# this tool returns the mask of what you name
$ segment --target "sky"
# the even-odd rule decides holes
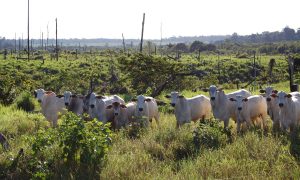
[[[286,26],[295,29],[300,28],[299,0],[104,0],[30,0],[30,34],[31,38],[40,38],[42,31],[47,38],[47,25],[49,32],[49,38],[55,38],[55,18],[58,18],[58,38],[107,38],[122,39],[122,32],[125,38],[139,39],[141,35],[142,15],[146,13],[144,36],[145,39],[157,39],[178,36],[224,35],[230,35],[236,32],[240,35],[244,35],[266,31],[280,31]],[[9,39],[18,38],[24,36],[24,40],[27,36],[27,0],[0,0],[0,37],[5,37]]]

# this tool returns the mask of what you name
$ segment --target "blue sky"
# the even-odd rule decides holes
[[[140,38],[141,29],[142,15],[145,11],[146,15],[144,38],[149,39],[160,39],[162,26],[162,37],[183,36],[216,35],[227,35],[236,32],[241,35],[255,33],[260,33],[263,31],[280,31],[286,26],[296,29],[300,27],[299,12],[300,0],[286,0],[282,1],[278,0],[149,0],[90,0],[30,0],[31,6],[31,36],[34,38],[39,38],[42,31],[47,37],[47,24],[49,31],[49,38],[55,37],[55,18],[58,17],[59,33],[59,38],[121,38],[123,33],[126,38]],[[16,32],[17,37],[26,36],[27,30],[27,0],[1,0],[0,5],[1,8],[0,13],[0,36],[8,38],[14,38]]]

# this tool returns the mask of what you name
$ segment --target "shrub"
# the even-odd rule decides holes
[[[8,165],[7,172],[7,176],[11,175],[15,178],[21,176],[28,178],[49,179],[71,179],[75,178],[81,179],[85,178],[90,179],[95,179],[99,174],[107,153],[111,144],[111,132],[108,125],[105,125],[101,122],[94,120],[86,122],[76,115],[72,113],[68,113],[62,117],[62,122],[58,128],[40,129],[35,135],[28,139],[31,146],[26,152],[16,165],[15,171],[11,171],[11,165]]]
[[[30,93],[26,92],[22,92],[24,93],[20,94],[16,100],[16,105],[18,109],[21,109],[28,112],[33,111],[35,107],[34,100]]]
[[[193,137],[196,148],[200,149],[202,148],[217,149],[221,147],[224,147],[227,143],[228,142],[232,140],[231,137],[231,133],[230,129],[226,129],[224,130],[222,126],[219,123],[219,122],[213,119],[207,119],[202,122],[201,121],[195,130],[194,129],[194,133]]]

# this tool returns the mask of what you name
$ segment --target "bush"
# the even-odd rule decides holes
[[[212,119],[208,120],[207,119],[204,121],[199,123],[198,127],[195,129],[193,138],[195,146],[199,149],[203,148],[216,149],[223,147],[227,144],[227,142],[231,141],[231,133],[230,129],[226,129],[224,130],[217,120]]]
[[[34,100],[30,93],[26,92],[22,92],[24,93],[20,94],[16,100],[16,105],[18,109],[21,109],[28,112],[33,111],[35,107]]]
[[[39,132],[30,138],[28,137],[31,146],[22,157],[18,161],[15,166],[14,171],[11,170],[12,165],[8,165],[7,171],[7,176],[15,178],[20,177],[44,179],[61,179],[59,178],[68,179],[81,179],[85,178],[90,179],[94,179],[98,177],[107,153],[111,144],[111,132],[108,125],[105,125],[101,122],[94,120],[87,122],[82,121],[82,119],[73,113],[69,113],[63,116],[61,125],[57,128],[40,129]]]

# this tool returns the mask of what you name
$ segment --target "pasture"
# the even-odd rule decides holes
[[[268,127],[266,132],[253,128],[242,134],[237,135],[235,122],[230,121],[230,129],[223,130],[222,123],[212,118],[203,122],[186,124],[177,129],[172,107],[168,105],[159,107],[161,117],[159,126],[153,121],[149,128],[141,128],[134,125],[119,131],[111,131],[108,126],[95,121],[85,122],[71,113],[60,117],[58,128],[52,128],[39,111],[40,107],[31,94],[35,89],[42,88],[61,94],[66,90],[81,94],[87,94],[91,85],[94,92],[105,95],[117,93],[127,101],[139,94],[151,95],[156,93],[156,98],[165,102],[170,103],[164,96],[174,90],[180,91],[185,97],[190,97],[200,94],[209,95],[201,90],[212,84],[222,85],[226,93],[236,90],[237,83],[240,88],[247,85],[252,78],[253,60],[249,58],[238,58],[234,55],[202,54],[199,60],[193,55],[187,54],[178,60],[169,59],[158,55],[150,56],[133,54],[129,55],[109,50],[78,54],[78,58],[68,53],[62,53],[59,61],[50,60],[50,55],[46,54],[44,63],[40,60],[15,60],[12,56],[5,60],[0,59],[0,126],[0,132],[5,135],[10,145],[9,151],[0,146],[0,177],[10,179],[32,178],[69,179],[80,178],[93,179],[97,178],[110,179],[220,179],[228,178],[249,179],[263,179],[267,178],[276,179],[300,179],[300,137],[298,132],[292,137],[288,133],[272,132],[272,122],[268,117]],[[278,55],[266,55],[258,57],[256,66],[257,70],[257,81],[245,87],[254,94],[259,94],[260,86],[265,87],[271,79],[274,89],[289,91],[287,64],[284,56]],[[18,103],[26,98],[35,105],[27,112],[18,108]],[[269,76],[269,62],[273,57],[277,62],[272,71],[273,76]],[[174,74],[174,78],[159,91],[157,91],[170,76]],[[299,82],[297,73],[295,82]]]

